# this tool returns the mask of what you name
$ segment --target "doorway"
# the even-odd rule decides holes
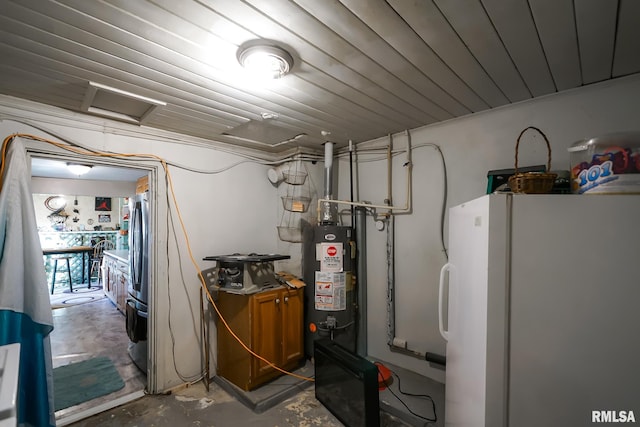
[[[105,282],[92,275],[86,265],[78,266],[79,261],[75,260],[70,273],[63,273],[61,281],[56,281],[49,270],[47,288],[57,298],[81,299],[91,294],[91,299],[79,304],[59,304],[53,309],[54,329],[50,336],[54,370],[58,367],[95,358],[106,357],[110,359],[124,383],[124,387],[103,396],[56,411],[57,425],[64,425],[92,415],[99,408],[115,406],[142,395],[148,387],[148,379],[131,360],[127,351],[130,340],[127,336],[124,311],[104,293]],[[38,223],[42,241],[44,236],[58,238],[59,242],[76,245],[93,245],[94,241],[107,237],[113,242],[118,256],[127,249],[124,216],[124,198],[135,194],[136,181],[139,177],[149,175],[149,170],[86,163],[95,173],[81,177],[68,175],[67,162],[56,158],[42,158],[32,155],[32,187],[36,215],[45,208],[52,208],[55,214],[48,225],[41,217]],[[74,281],[73,291],[65,281],[67,275]],[[54,197],[58,199],[55,203],[50,200]],[[62,211],[58,207],[67,206]]]

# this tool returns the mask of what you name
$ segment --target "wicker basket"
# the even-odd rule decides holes
[[[545,134],[538,128],[530,126],[524,129],[518,137],[515,152],[515,173],[508,180],[510,188],[514,193],[537,194],[545,194],[550,193],[558,174],[548,172],[551,166],[551,148],[548,140]],[[534,172],[518,173],[518,152],[520,140],[524,133],[530,129],[535,130],[542,135],[546,143],[548,151],[547,173],[543,172]]]

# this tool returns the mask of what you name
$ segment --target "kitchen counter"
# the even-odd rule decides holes
[[[129,254],[129,250],[105,250],[102,254],[107,255],[117,259],[123,262],[127,263],[129,262],[128,258]]]

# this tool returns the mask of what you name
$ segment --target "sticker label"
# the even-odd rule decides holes
[[[612,167],[613,163],[609,160],[608,160],[600,164],[591,165],[588,169],[582,169],[574,180],[578,188],[578,194],[585,193],[619,178],[614,172]]]
[[[320,271],[325,272],[341,272],[343,269],[343,243],[333,242],[325,242],[319,244],[320,250]]]
[[[321,311],[337,311],[346,310],[346,273],[342,272],[325,272],[315,271],[315,309]]]

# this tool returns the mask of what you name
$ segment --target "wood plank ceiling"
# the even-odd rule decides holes
[[[536,97],[640,72],[640,3],[636,0],[209,0],[185,1],[163,0],[0,0],[0,93],[78,111],[86,111],[90,81],[166,103],[140,119],[141,125],[276,153],[298,146],[318,149],[326,139],[343,146],[350,140],[358,142]],[[245,80],[235,55],[240,44],[257,39],[267,39],[287,49],[295,59],[292,73],[261,87]]]

